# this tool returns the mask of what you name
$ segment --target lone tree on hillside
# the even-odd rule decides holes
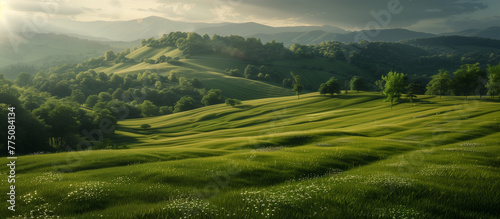
[[[226,105],[233,107],[236,107],[234,106],[238,105],[242,104],[241,100],[237,99],[235,99],[227,98],[225,101]]]
[[[399,99],[404,91],[405,91],[406,85],[406,79],[404,74],[402,73],[393,72],[391,71],[386,76],[382,76],[382,78],[385,82],[385,86],[383,92],[386,97],[387,95],[387,100],[389,100],[391,104],[391,111],[393,106],[394,101]]]
[[[298,75],[294,75],[294,74],[292,71],[291,74],[293,78],[293,83],[292,88],[293,86],[293,91],[295,91],[298,98],[299,100],[300,93],[301,95],[304,88],[304,86],[301,82],[301,77]]]
[[[438,74],[432,76],[432,80],[428,83],[426,90],[427,89],[426,95],[439,95],[441,100],[441,96],[446,94],[448,91],[450,87],[451,79],[450,79],[448,71],[444,70],[439,70]]]
[[[330,94],[332,97],[334,93],[339,94],[341,93],[340,86],[338,82],[338,80],[333,77],[331,77],[326,83],[322,83],[320,86],[319,90],[320,94]]]
[[[149,129],[150,128],[152,127],[148,124],[142,124],[140,127],[145,130]]]

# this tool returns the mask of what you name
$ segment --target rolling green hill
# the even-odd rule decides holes
[[[258,67],[261,65],[254,63],[245,61],[226,55],[216,53],[190,56],[186,57],[180,50],[174,47],[157,48],[147,47],[141,47],[127,55],[127,58],[136,60],[147,59],[151,59],[155,60],[162,55],[168,56],[173,58],[178,57],[182,59],[177,63],[170,63],[150,64],[142,62],[126,63],[117,63],[109,62],[104,66],[95,69],[96,72],[103,72],[109,74],[130,74],[148,71],[162,75],[167,76],[172,72],[176,72],[180,76],[200,79],[207,89],[221,89],[226,97],[248,100],[246,99],[256,99],[268,97],[276,97],[294,94],[289,88],[283,88],[279,82],[284,78],[290,77],[290,72],[303,76],[305,88],[311,91],[316,91],[321,83],[323,83],[333,76],[341,80],[347,79],[348,80],[354,75],[360,75],[373,80],[373,76],[366,71],[344,61],[329,61],[323,57],[305,58],[290,58],[271,62],[264,64],[269,70],[274,72],[274,82],[268,81],[251,80],[246,78],[229,76],[225,74],[225,69],[238,69],[243,73],[248,64],[253,64]]]
[[[444,97],[419,96],[419,102],[398,104],[392,111],[379,94],[361,92],[333,98],[312,93],[300,97],[282,97],[244,101],[242,106],[234,108],[220,104],[160,117],[122,121],[118,125],[115,140],[129,149],[72,152],[18,157],[16,171],[16,210],[14,214],[5,207],[0,209],[0,215],[27,217],[39,216],[89,218],[293,218],[318,217],[420,218],[439,217],[493,218],[499,215],[500,180],[499,113],[499,103],[485,100]],[[140,128],[140,124],[149,124],[152,128],[145,130]],[[0,188],[7,188],[7,180],[1,180]]]

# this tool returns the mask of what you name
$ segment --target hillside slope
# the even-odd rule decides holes
[[[323,83],[333,76],[341,80],[350,79],[354,74],[363,76],[372,80],[372,76],[367,72],[353,65],[349,64],[344,61],[328,61],[327,59],[318,57],[312,58],[291,58],[272,62],[264,64],[269,70],[274,72],[274,77],[273,81],[257,80],[252,80],[240,77],[229,76],[225,74],[225,69],[239,69],[242,74],[248,64],[253,64],[259,67],[260,65],[255,63],[242,61],[236,58],[221,54],[211,54],[191,56],[187,58],[179,49],[172,47],[160,48],[142,47],[132,52],[126,57],[134,60],[149,59],[155,60],[162,55],[174,58],[179,57],[179,62],[173,64],[169,63],[151,64],[142,62],[126,63],[119,63],[117,64],[110,62],[103,66],[95,69],[96,72],[112,73],[117,74],[125,74],[140,73],[146,71],[157,73],[164,76],[168,76],[172,72],[176,72],[179,77],[183,76],[187,78],[196,78],[200,79],[207,89],[221,89],[226,97],[245,99],[258,99],[268,97],[274,97],[290,95],[294,93],[288,88],[283,88],[280,82],[285,78],[289,78],[292,71],[297,74],[302,76],[305,87],[310,91],[316,91],[321,83]]]
[[[499,123],[498,102],[450,97],[443,98],[423,96],[415,103],[401,103],[391,111],[380,95],[372,93],[360,93],[336,98],[307,94],[300,99],[285,97],[246,101],[239,108],[232,108],[221,104],[161,117],[123,121],[119,123],[116,140],[130,149],[75,152],[19,157],[17,189],[18,196],[16,214],[22,217],[51,216],[86,218],[167,218],[175,217],[218,218],[249,218],[358,217],[444,217],[448,218],[465,217],[489,218],[499,214],[500,168]],[[140,124],[151,124],[151,130],[140,129]],[[1,215],[13,215],[5,208],[1,208]],[[5,189],[7,181],[2,180],[0,184]]]

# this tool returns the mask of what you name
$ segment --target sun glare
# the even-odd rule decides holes
[[[1,1],[0,2],[0,21],[3,21],[4,19],[4,14],[7,9],[7,6],[5,1],[3,0]]]

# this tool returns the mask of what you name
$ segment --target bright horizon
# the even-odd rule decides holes
[[[121,1],[113,0],[100,1],[94,0],[85,1],[67,0],[58,0],[41,3],[35,0],[2,0],[0,8],[0,22],[7,27],[11,26],[23,19],[37,19],[41,22],[45,22],[42,18],[47,17],[52,21],[109,21],[136,20],[152,16],[156,16],[175,21],[198,23],[242,23],[253,22],[274,27],[301,26],[321,26],[326,25],[333,26],[348,30],[368,29],[374,21],[381,23],[380,28],[403,28],[411,30],[433,33],[441,33],[476,28],[484,28],[498,25],[500,21],[500,2],[493,0],[453,0],[435,1],[427,0],[421,1],[397,0],[363,1],[359,0],[350,1],[338,0],[330,1],[318,0],[306,2],[298,0],[289,1],[281,0],[270,2],[259,0],[252,1],[244,0],[217,0],[213,1],[191,0],[186,1],[166,0],[148,0],[139,2],[128,0]],[[389,20],[384,12],[388,11],[391,3],[397,13],[391,13]],[[378,13],[380,20],[376,17]]]

